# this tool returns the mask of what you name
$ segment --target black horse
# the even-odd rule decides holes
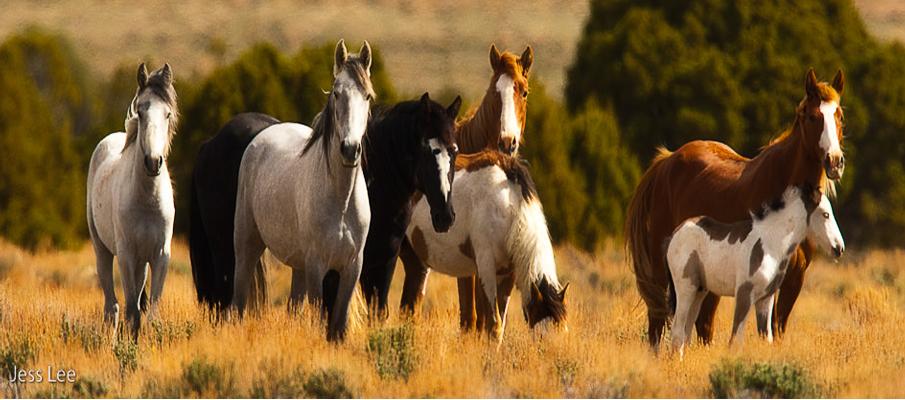
[[[427,196],[432,212],[434,226],[437,231],[446,231],[455,219],[450,199],[455,160],[454,123],[462,101],[457,97],[447,109],[435,102],[426,93],[417,101],[406,101],[389,108],[372,111],[365,141],[364,172],[367,180],[372,219],[366,243],[361,281],[367,299],[371,300],[378,293],[384,293],[389,286],[401,242],[410,219],[413,199],[420,194]],[[232,118],[214,137],[203,144],[197,157],[192,181],[189,242],[194,282],[199,301],[218,311],[225,310],[232,302],[235,255],[233,240],[234,219],[239,167],[246,148],[258,133],[279,121],[272,117],[258,113],[244,113]],[[304,274],[293,271],[293,297],[297,296],[297,284]],[[258,288],[263,289],[263,282],[258,282]],[[332,296],[325,292],[328,302]],[[438,160],[449,164],[443,167]]]

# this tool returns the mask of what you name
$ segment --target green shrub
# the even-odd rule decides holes
[[[319,370],[310,375],[303,385],[306,395],[315,398],[323,399],[326,398],[352,398],[356,397],[353,391],[345,380],[345,376],[341,371],[333,368]]]
[[[279,368],[275,369],[269,366],[261,365],[262,376],[255,379],[253,383],[249,397],[254,398],[298,398],[305,397],[306,392],[304,387],[305,381],[305,374],[301,367],[297,367],[286,372]]]
[[[803,368],[793,365],[782,363],[777,365],[765,363],[746,364],[741,361],[724,361],[713,369],[709,375],[712,395],[716,398],[805,398],[820,397],[821,394],[818,387]]]
[[[394,379],[398,378],[407,379],[414,370],[418,362],[415,350],[414,335],[414,327],[408,322],[398,327],[379,329],[369,334],[367,350],[374,360],[376,369],[380,377],[386,379]]]
[[[7,337],[0,344],[0,377],[4,378],[12,376],[14,369],[19,369],[26,368],[28,364],[34,361],[36,357],[36,346],[28,337]]]
[[[233,374],[230,366],[223,367],[210,362],[205,359],[195,359],[183,367],[182,381],[185,391],[184,395],[190,395],[196,397],[209,397],[211,396],[220,398],[227,397],[235,397],[235,384]]]
[[[80,344],[83,349],[88,353],[93,353],[98,351],[103,346],[104,340],[104,336],[101,329],[94,325],[86,325],[79,321],[72,321],[65,313],[61,319],[60,336],[64,343],[76,342]]]
[[[109,390],[103,382],[87,377],[79,377],[73,385],[72,388],[72,393],[75,397],[82,398],[98,398],[106,396]]]
[[[124,379],[127,374],[135,371],[138,367],[138,345],[130,339],[119,338],[113,346],[113,353],[118,362],[119,370],[121,378]]]

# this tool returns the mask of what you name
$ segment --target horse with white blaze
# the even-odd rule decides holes
[[[722,223],[706,216],[690,218],[679,226],[667,243],[667,261],[672,278],[671,295],[675,299],[672,332],[673,347],[682,355],[689,340],[691,329],[707,293],[736,298],[731,343],[740,342],[745,321],[753,302],[756,312],[758,332],[772,342],[771,322],[775,295],[784,278],[790,258],[797,247],[807,239],[838,257],[844,252],[844,242],[828,198],[820,190],[807,186],[789,186],[781,197],[750,213],[750,219],[730,224]]]
[[[178,110],[172,72],[169,64],[149,75],[145,64],[141,64],[138,71],[138,89],[127,111],[124,131],[110,134],[99,143],[91,158],[87,182],[87,215],[89,231],[95,252],[98,277],[105,296],[104,317],[107,322],[118,323],[119,307],[114,290],[113,275],[113,256],[118,258],[126,304],[126,318],[131,322],[133,338],[137,339],[145,300],[144,291],[149,265],[152,271],[149,318],[157,318],[157,310],[168,268],[175,210],[172,185],[167,167],[166,160],[178,121]]]
[[[371,49],[366,41],[358,54],[349,54],[341,39],[335,48],[333,73],[334,81],[325,107],[315,118],[311,127],[296,123],[277,123],[262,130],[250,143],[244,153],[239,171],[234,224],[235,270],[232,304],[240,313],[244,312],[249,299],[255,300],[256,282],[261,282],[264,272],[260,259],[266,247],[279,260],[296,270],[304,271],[305,292],[312,303],[321,305],[328,319],[327,335],[330,340],[341,340],[345,337],[349,305],[362,268],[364,246],[370,224],[371,215],[366,184],[361,165],[362,143],[367,125],[371,101],[375,96],[370,79]]]

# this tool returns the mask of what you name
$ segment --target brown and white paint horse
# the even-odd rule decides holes
[[[838,258],[844,251],[844,240],[834,217],[829,199],[816,188],[790,186],[781,197],[752,212],[747,219],[729,224],[723,223],[705,216],[688,219],[676,229],[667,246],[667,261],[672,278],[671,295],[675,300],[672,340],[673,348],[682,356],[690,335],[691,327],[708,292],[720,296],[736,298],[731,343],[739,343],[751,305],[755,306],[758,332],[771,343],[773,339],[771,325],[775,294],[784,279],[790,258],[798,246],[807,238]]]
[[[493,73],[487,90],[479,106],[470,112],[461,120],[457,122],[456,139],[460,155],[472,154],[488,150],[495,150],[508,155],[515,156],[524,139],[523,135],[526,122],[528,94],[530,90],[528,79],[533,60],[533,50],[529,45],[520,56],[507,51],[501,53],[493,43],[490,49],[489,58]],[[413,311],[423,295],[424,282],[427,270],[413,252],[410,243],[404,241],[400,253],[406,271],[406,275],[401,304],[403,309]],[[475,327],[478,317],[475,301],[475,277],[470,277],[459,278],[459,289],[461,320],[462,326],[467,329]],[[483,303],[487,302],[483,297],[477,296]]]
[[[788,186],[810,184],[831,192],[834,185],[827,178],[839,180],[844,169],[841,96],[844,84],[843,73],[839,71],[831,84],[818,82],[812,69],[806,74],[805,87],[806,95],[797,108],[795,121],[790,128],[769,144],[753,159],[743,157],[724,144],[712,141],[692,141],[672,153],[662,148],[642,178],[628,207],[625,231],[626,247],[631,258],[640,293],[648,308],[649,342],[656,349],[669,311],[667,304],[667,290],[670,280],[663,248],[664,241],[682,221],[695,216],[705,215],[720,221],[736,221],[746,218],[748,211],[771,199],[778,197]],[[779,293],[773,328],[777,335],[784,330],[792,307],[799,294],[813,250],[812,244],[807,241],[796,249],[790,260],[789,269]],[[709,343],[712,337],[712,323],[719,297],[707,295],[695,326],[704,342]]]
[[[523,315],[531,328],[546,327],[548,322],[564,328],[566,313],[564,299],[568,284],[561,285],[558,278],[552,243],[539,198],[527,167],[518,159],[492,150],[475,154],[460,156],[456,159],[456,176],[453,182],[452,201],[459,205],[456,220],[447,233],[440,233],[432,229],[429,208],[425,199],[421,199],[415,206],[407,234],[418,258],[433,270],[454,277],[479,277],[479,298],[489,300],[480,303],[481,315],[487,315],[486,330],[495,338],[501,341],[507,315],[510,296],[515,286],[521,294]]]

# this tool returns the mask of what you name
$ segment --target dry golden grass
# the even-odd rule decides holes
[[[557,249],[560,275],[572,284],[569,294],[569,330],[541,336],[528,330],[516,303],[501,347],[478,335],[460,333],[457,324],[454,280],[433,274],[422,314],[414,321],[414,344],[410,350],[415,363],[408,379],[381,378],[368,347],[368,336],[381,329],[405,325],[395,314],[384,324],[353,327],[346,342],[337,346],[324,341],[323,326],[309,314],[290,316],[286,311],[288,269],[279,265],[269,269],[273,303],[261,315],[239,322],[212,324],[195,301],[185,244],[177,243],[161,309],[163,322],[156,327],[146,324],[135,356],[136,369],[122,371],[113,349],[112,332],[101,325],[102,293],[96,286],[91,246],[72,252],[28,254],[12,246],[0,243],[0,351],[27,339],[36,354],[27,367],[44,369],[48,366],[76,369],[79,379],[101,383],[111,397],[196,395],[185,372],[194,360],[221,368],[222,386],[199,390],[203,396],[249,396],[253,387],[291,388],[318,370],[337,369],[356,397],[564,397],[697,397],[710,395],[709,372],[723,360],[786,362],[801,366],[827,396],[902,397],[905,393],[905,333],[901,328],[905,318],[905,271],[901,268],[905,255],[902,251],[847,255],[839,265],[821,259],[813,266],[787,336],[771,346],[755,336],[751,322],[742,349],[727,348],[732,300],[727,300],[718,312],[716,344],[709,347],[693,346],[683,362],[664,354],[659,359],[648,351],[644,338],[646,319],[630,273],[619,251],[606,251],[594,258],[568,248]],[[43,383],[20,385],[20,395],[47,396],[69,393],[72,386]],[[400,279],[396,280],[392,300],[398,301]]]

